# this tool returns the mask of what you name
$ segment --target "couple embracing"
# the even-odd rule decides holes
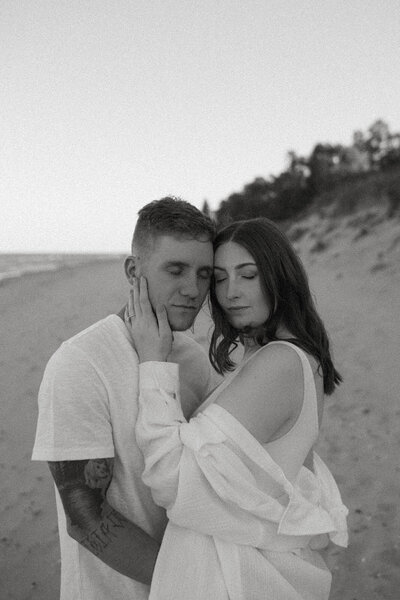
[[[130,286],[128,305],[63,343],[47,364],[39,395],[39,414],[33,459],[47,461],[55,482],[61,553],[61,600],[327,600],[332,578],[319,552],[331,542],[347,546],[346,510],[329,469],[313,450],[321,423],[324,399],[342,380],[332,361],[327,333],[314,305],[304,269],[286,237],[269,220],[262,218],[236,222],[216,233],[213,222],[186,201],[169,197],[148,204],[140,211],[125,269]],[[208,357],[194,340],[184,334],[192,325],[208,294],[214,326]],[[231,351],[240,344],[244,355],[236,365]]]

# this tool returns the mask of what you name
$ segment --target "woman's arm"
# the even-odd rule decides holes
[[[179,371],[179,366],[173,363],[155,362],[144,362],[139,365],[139,409],[135,432],[137,442],[144,456],[145,468],[142,477],[144,483],[150,487],[155,501],[158,505],[168,508],[173,503],[176,496],[179,477],[180,461],[183,449],[180,433],[181,426],[187,422],[183,414],[180,402]]]
[[[184,444],[182,440],[188,429],[194,438],[201,434],[202,419],[200,415],[191,419],[189,423],[185,420],[180,406],[178,365],[160,362],[143,362],[139,368],[140,378],[139,413],[136,428],[136,437],[145,459],[144,482],[151,488],[155,502],[169,509],[176,498],[180,478],[191,479],[187,471],[187,460],[182,460],[182,456]],[[296,363],[297,356],[289,349],[273,347],[259,352],[221,393],[216,402],[245,427],[250,434],[262,443],[266,442],[284,427],[290,427],[291,420],[297,416],[301,409],[302,390],[301,379],[301,366]],[[289,359],[289,368],[282,370],[282,358]],[[196,444],[190,448],[186,447],[185,452],[195,453]],[[271,365],[271,370],[265,367]]]
[[[126,321],[139,357],[139,412],[136,430],[136,436],[145,458],[144,482],[151,487],[155,501],[166,508],[174,501],[182,467],[182,429],[189,426],[182,412],[180,400],[178,365],[165,362],[171,347],[172,337],[164,307],[156,307],[155,313],[150,303],[145,278],[134,283],[127,313],[134,316]],[[241,369],[240,373],[221,394],[217,402],[234,417],[260,442],[266,442],[300,412],[303,387],[301,369],[297,356],[286,348],[270,348],[266,346]],[[196,417],[189,422],[194,429],[200,426],[200,417]]]
[[[343,546],[346,510],[343,506],[334,479],[314,463],[317,469],[315,476],[310,470],[304,470],[298,489],[288,481],[280,468],[256,440],[250,431],[225,408],[215,403],[187,422],[183,417],[179,401],[178,366],[159,362],[146,362],[141,365],[141,377],[138,420],[136,425],[137,441],[143,452],[145,461],[143,480],[151,489],[156,503],[166,508],[170,521],[179,526],[235,543],[256,547],[281,546],[282,536],[299,536],[293,543],[308,543],[309,536],[328,532],[335,542]],[[239,402],[232,382],[221,394],[225,399],[232,398],[234,403]],[[251,370],[247,368],[247,373],[241,384],[246,390],[251,383]],[[241,401],[249,403],[248,393]],[[255,420],[258,411],[252,410]],[[250,426],[257,427],[253,419]]]

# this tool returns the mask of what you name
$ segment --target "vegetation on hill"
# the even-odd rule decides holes
[[[386,216],[393,217],[400,212],[400,133],[391,133],[387,124],[381,120],[376,120],[365,134],[361,131],[354,131],[352,146],[317,143],[309,157],[300,157],[293,151],[288,152],[288,168],[278,175],[267,179],[260,177],[245,185],[242,191],[231,194],[228,198],[222,201],[213,215],[220,227],[232,221],[260,216],[265,216],[285,226],[312,212],[334,216],[349,214],[363,207],[376,206],[385,207]],[[202,210],[207,214],[211,213],[206,200]]]

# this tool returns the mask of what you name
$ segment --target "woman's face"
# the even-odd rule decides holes
[[[246,327],[257,327],[263,324],[269,316],[270,308],[266,300],[261,286],[260,277],[254,258],[246,249],[234,242],[227,242],[219,247],[215,254],[214,263],[215,288],[217,300],[231,325],[236,329],[240,330]]]

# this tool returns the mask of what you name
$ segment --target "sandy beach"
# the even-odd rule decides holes
[[[331,600],[398,600],[400,585],[400,519],[398,509],[400,493],[400,406],[399,402],[400,378],[399,360],[400,356],[400,224],[398,220],[381,220],[368,227],[344,219],[334,226],[313,216],[304,224],[305,234],[295,243],[308,271],[319,310],[330,332],[337,365],[345,381],[338,392],[327,400],[319,451],[334,473],[350,511],[350,546],[346,551],[332,552],[326,557],[334,575]],[[46,362],[61,342],[97,320],[120,309],[125,300],[127,287],[120,262],[108,261],[47,273],[26,276],[0,285],[1,395],[0,447],[0,471],[2,479],[0,506],[2,528],[0,542],[0,596],[2,600],[57,600],[59,584],[59,554],[53,485],[46,465],[30,461],[37,414],[37,393]],[[203,312],[195,328],[195,337],[205,345],[209,323]]]

